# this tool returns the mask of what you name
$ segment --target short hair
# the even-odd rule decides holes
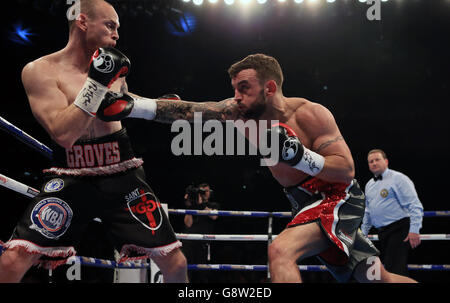
[[[209,187],[211,186],[207,183],[202,183],[197,186],[200,188]]]
[[[108,1],[100,0],[75,0],[75,3],[68,9],[74,9],[75,6],[78,5],[80,6],[80,10],[79,12],[84,14],[88,16],[90,18],[95,18],[95,14],[96,12],[95,8],[98,2],[106,2]],[[68,20],[69,30],[70,31],[73,27],[78,16],[73,16],[76,18],[70,19]]]
[[[233,64],[228,70],[230,77],[233,78],[241,71],[245,69],[254,69],[257,73],[259,79],[261,83],[263,83],[269,80],[274,80],[280,88],[283,83],[283,73],[280,65],[277,60],[273,57],[268,55],[258,53],[249,55],[245,58]]]
[[[380,153],[384,159],[387,159],[386,153],[383,150],[379,149],[373,149],[368,152],[368,157],[371,154],[376,153]]]

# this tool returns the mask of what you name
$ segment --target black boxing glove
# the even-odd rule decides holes
[[[91,59],[88,73],[88,77],[83,87],[80,91],[73,104],[78,107],[90,115],[95,116],[100,105],[108,90],[117,78],[124,77],[129,73],[130,65],[129,59],[123,54],[115,48],[99,48],[93,55]]]
[[[279,161],[286,163],[293,167],[306,173],[312,176],[316,176],[323,168],[325,160],[323,156],[312,151],[305,147],[304,146],[294,131],[287,125],[282,123],[278,123],[271,126],[271,128],[267,130],[267,142],[271,142],[272,134],[274,131],[278,137],[279,149]]]
[[[97,112],[97,117],[103,121],[109,122],[112,121],[118,121],[126,117],[147,119],[148,120],[152,120],[156,114],[156,100],[141,97],[135,98],[127,94],[119,94],[111,92],[108,92],[102,101]],[[180,100],[179,96],[175,94],[166,94],[158,98],[160,100]]]
[[[109,122],[112,121],[119,121],[124,118],[128,116],[131,112],[133,108],[134,104],[134,98],[126,94],[119,94],[111,92],[107,92],[99,107],[97,111],[97,117],[103,121]]]

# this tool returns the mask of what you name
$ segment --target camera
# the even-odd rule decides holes
[[[193,185],[190,185],[186,188],[185,192],[187,196],[186,201],[187,205],[193,207],[200,206],[199,201],[199,194],[205,194],[206,192],[205,190]]]
[[[192,209],[199,210],[203,210],[207,207],[211,209],[219,209],[220,205],[216,202],[207,201],[210,200],[206,198],[207,191],[213,192],[213,190],[209,188],[209,184],[203,183],[198,186],[192,184],[187,187],[185,191],[185,203],[187,207]],[[200,196],[203,199],[200,203]],[[210,189],[205,189],[206,186]]]

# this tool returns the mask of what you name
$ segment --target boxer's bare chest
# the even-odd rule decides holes
[[[57,72],[57,80],[59,88],[64,94],[68,101],[68,105],[72,104],[76,98],[78,94],[82,88],[87,78],[87,73],[82,73],[74,69],[66,68],[60,68]],[[94,120],[86,129],[86,133],[79,138],[82,139],[90,139],[107,135],[117,131],[121,129],[121,122],[104,122],[98,119],[94,119]],[[111,91],[119,92],[121,84],[120,81],[116,81],[110,89]]]

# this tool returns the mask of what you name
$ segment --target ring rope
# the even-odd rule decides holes
[[[39,190],[33,188],[13,179],[6,176],[2,174],[0,174],[0,185],[1,185],[14,191],[24,195],[28,197],[32,198],[39,194]]]
[[[265,265],[249,265],[227,264],[188,264],[188,270],[212,270],[245,271],[267,271],[269,266]],[[436,264],[409,264],[408,267],[409,270],[416,270],[439,271],[450,271],[450,264],[434,265]],[[303,271],[328,271],[325,265],[299,265],[298,268]]]
[[[1,129],[15,137],[22,142],[29,146],[33,148],[49,159],[53,159],[53,151],[48,147],[31,136],[17,127],[12,124],[0,116],[0,129]]]
[[[65,264],[68,265],[78,264],[93,267],[116,269],[144,269],[150,267],[150,263],[143,260],[118,262],[109,260],[80,256],[72,256],[67,259]],[[249,265],[227,264],[188,264],[188,270],[216,270],[233,271],[268,271],[268,265]],[[450,264],[444,264],[440,265],[436,264],[409,264],[408,267],[409,270],[442,271],[450,271]],[[323,265],[299,265],[298,268],[303,271],[327,271],[327,268]],[[0,245],[0,255],[4,247]]]
[[[262,234],[258,235],[232,234],[195,234],[177,233],[176,235],[178,240],[197,240],[220,241],[268,241],[270,236]],[[420,237],[421,240],[450,240],[450,234],[421,234]],[[368,235],[368,239],[375,241],[379,240],[377,235]],[[277,235],[272,235],[272,239],[276,239]]]
[[[150,267],[150,263],[143,260],[129,261],[119,262],[91,257],[77,256],[72,256],[67,259],[65,264],[68,265],[78,264],[93,267],[116,269],[142,269]],[[188,264],[188,270],[214,270],[257,271],[268,271],[268,265],[249,265],[227,264]],[[408,267],[409,270],[442,271],[450,271],[450,264],[409,264]],[[327,268],[323,265],[299,265],[298,268],[304,271],[327,271]],[[3,250],[3,246],[0,244],[0,255]]]
[[[271,217],[269,216],[280,218],[291,218],[291,212],[274,212],[252,211],[235,211],[213,210],[200,210],[178,209],[168,209],[169,214],[177,214],[198,215],[202,215],[233,216],[256,217]],[[450,211],[424,211],[424,217],[450,217]]]

